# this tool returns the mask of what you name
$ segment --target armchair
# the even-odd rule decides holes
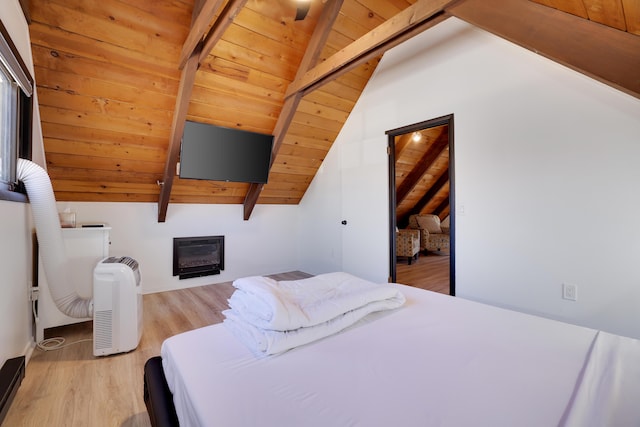
[[[413,259],[417,260],[420,249],[420,231],[413,229],[399,229],[396,234],[396,257],[408,257],[408,264],[411,265]]]
[[[450,248],[450,237],[448,230],[445,232],[441,227],[440,219],[437,215],[429,214],[418,214],[409,216],[409,220],[408,229],[420,229],[420,251],[438,251]]]

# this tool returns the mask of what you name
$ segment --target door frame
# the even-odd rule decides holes
[[[455,221],[455,167],[454,144],[454,114],[450,114],[440,117],[394,129],[385,132],[388,136],[388,157],[389,185],[388,189],[389,193],[389,245],[390,249],[389,260],[389,282],[396,282],[396,203],[395,154],[395,137],[399,135],[405,134],[437,126],[448,125],[449,163],[448,175],[449,177],[449,196],[450,240],[449,291],[450,295],[455,296],[455,236],[456,232]]]

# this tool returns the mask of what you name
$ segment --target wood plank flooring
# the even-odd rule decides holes
[[[413,260],[411,265],[407,264],[406,258],[399,259],[396,265],[396,282],[405,284],[441,293],[450,294],[449,281],[449,267],[450,259],[449,252],[430,252],[426,255],[421,254],[417,260]]]
[[[144,328],[141,341],[136,350],[128,353],[97,358],[93,356],[91,339],[92,335],[92,322],[88,322],[48,329],[44,338],[63,336],[67,344],[82,340],[89,340],[53,351],[35,350],[26,370],[26,376],[3,423],[7,427],[38,426],[67,427],[149,427],[150,423],[143,400],[143,365],[149,358],[160,354],[161,344],[166,338],[185,331],[221,322],[223,318],[221,312],[227,308],[227,300],[233,291],[231,282],[159,293],[144,295]],[[443,290],[442,267],[449,257],[431,255],[419,257],[418,262],[408,266],[398,265],[399,282],[414,284],[419,287],[432,288],[439,292]],[[270,276],[278,280],[290,280],[310,277],[306,273],[295,271]],[[448,293],[448,271],[446,266],[446,293]]]
[[[144,327],[141,341],[136,350],[128,353],[97,358],[93,356],[92,342],[86,341],[53,351],[35,350],[26,370],[26,376],[2,425],[6,427],[40,426],[65,427],[149,427],[150,423],[143,400],[143,364],[151,357],[159,355],[162,342],[172,335],[207,325],[221,322],[223,318],[221,312],[227,308],[227,299],[233,291],[231,282],[180,290],[144,295]],[[63,336],[70,343],[92,337],[92,321],[48,329],[44,338]],[[302,272],[290,272],[271,276],[278,280],[292,280],[311,276]]]

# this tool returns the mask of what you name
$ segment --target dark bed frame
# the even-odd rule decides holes
[[[162,360],[160,356],[156,356],[147,360],[144,367],[144,400],[150,419],[152,427],[179,427],[177,415],[173,401],[173,397],[167,384],[162,365]]]

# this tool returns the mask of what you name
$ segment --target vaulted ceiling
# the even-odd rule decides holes
[[[442,124],[394,136],[394,146],[396,198],[396,222],[402,229],[407,226],[409,215],[423,213],[433,213],[443,219],[450,213],[449,198],[449,124]]]
[[[640,98],[640,3],[636,0],[313,0],[306,19],[297,21],[295,0],[194,0],[65,0],[31,0],[27,7],[47,166],[58,201],[158,202],[158,221],[164,221],[169,203],[221,203],[244,204],[244,216],[247,220],[256,204],[298,204],[385,51],[453,15]],[[275,135],[274,154],[268,185],[186,180],[175,177],[184,120],[193,121]],[[429,191],[427,182],[418,191]],[[430,171],[439,178],[443,171]]]

